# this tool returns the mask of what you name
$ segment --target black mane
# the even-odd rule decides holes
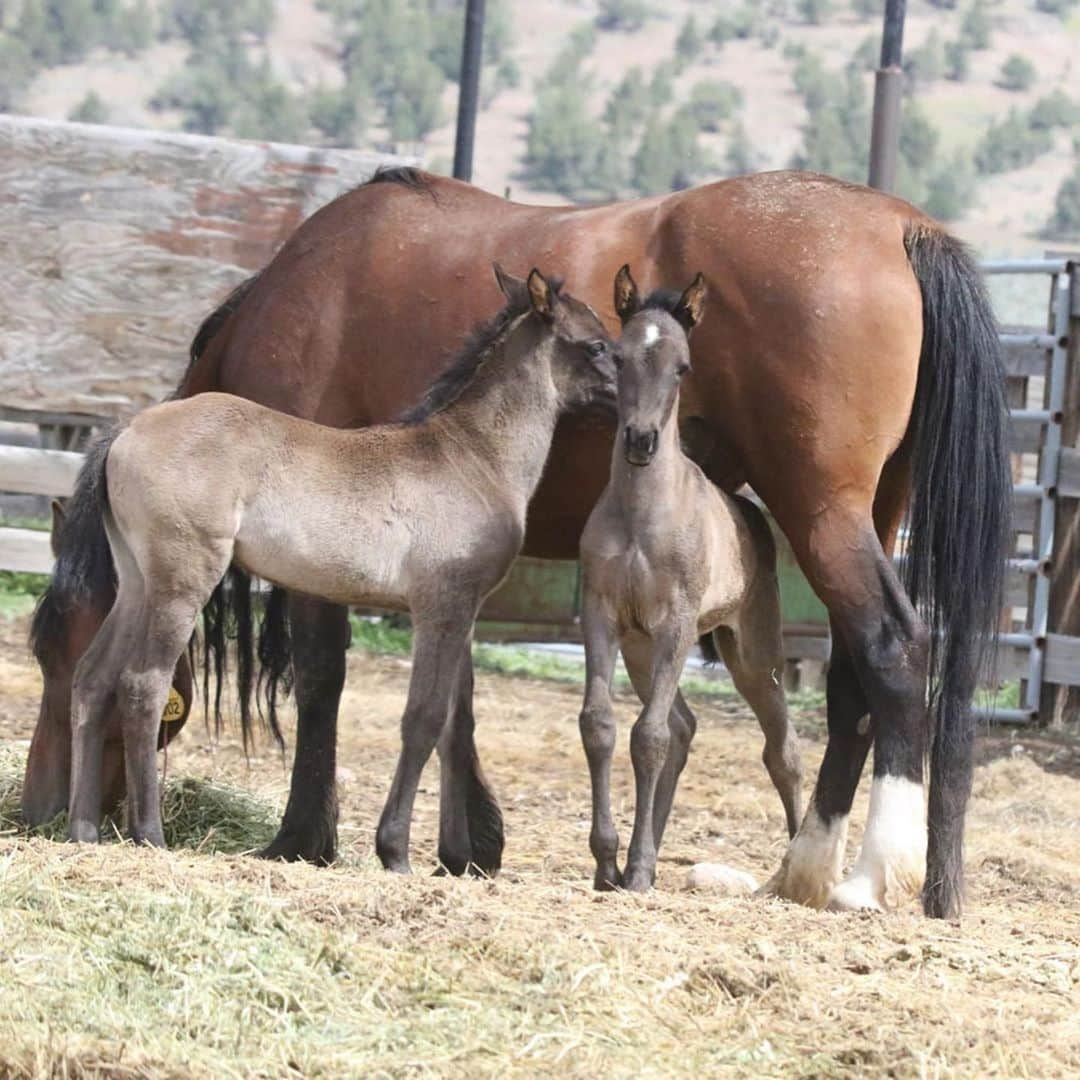
[[[411,425],[419,424],[431,416],[446,409],[457,400],[476,375],[512,322],[530,310],[528,294],[522,289],[522,296],[507,303],[492,319],[474,328],[459,351],[443,372],[427,390],[420,402],[406,410],[400,417],[400,422]],[[558,295],[562,285],[561,279],[549,278],[548,282],[554,294]]]
[[[431,185],[432,176],[419,169],[411,166],[380,166],[370,178],[359,186],[362,187],[379,184],[394,184],[429,194],[434,198],[434,191]]]

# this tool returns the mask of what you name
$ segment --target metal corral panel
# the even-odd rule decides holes
[[[200,321],[232,287],[264,264],[304,218],[337,195],[367,179],[379,165],[405,160],[385,155],[56,122],[0,115],[0,260],[5,272],[0,298],[0,401],[14,409],[121,417],[164,397],[175,387],[185,369],[188,345]]]

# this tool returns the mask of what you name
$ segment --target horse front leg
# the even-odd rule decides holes
[[[592,822],[590,834],[590,848],[596,863],[594,886],[597,890],[608,890],[622,885],[622,877],[617,866],[618,836],[611,816],[610,797],[610,771],[616,736],[616,727],[611,698],[611,686],[618,650],[617,638],[598,598],[586,590],[583,605],[582,619],[586,661],[586,686],[583,706],[579,719],[579,727],[590,772],[592,800]]]
[[[500,869],[504,840],[502,813],[495,795],[482,771],[475,743],[475,721],[473,709],[473,670],[471,654],[467,651],[463,658],[450,718],[437,745],[440,762],[440,795],[439,858],[442,870],[458,876],[468,871],[492,877]]]
[[[681,625],[653,636],[650,697],[631,732],[631,754],[635,777],[635,821],[623,885],[631,891],[644,891],[651,887],[655,878],[658,843],[655,827],[655,801],[658,782],[667,760],[671,739],[669,718],[675,701],[680,677],[695,636],[695,626],[690,619]]]
[[[336,793],[336,744],[339,703],[346,676],[346,655],[351,636],[347,607],[291,592],[288,599],[297,710],[297,738],[288,802],[277,836],[260,854],[262,858],[330,865],[336,856],[338,809]]]
[[[422,772],[447,723],[465,658],[470,648],[473,621],[477,605],[472,605],[467,618],[414,618],[413,664],[407,703],[401,724],[402,748],[395,774],[376,834],[376,851],[385,868],[400,873],[410,873],[409,842],[414,802]]]

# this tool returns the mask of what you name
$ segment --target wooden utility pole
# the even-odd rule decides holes
[[[459,85],[459,95],[453,173],[454,178],[470,181],[472,177],[473,155],[482,61],[483,34],[485,13],[485,0],[467,0]]]
[[[876,72],[872,124],[869,175],[868,183],[872,187],[888,191],[893,190],[897,168],[903,80],[902,63],[902,42],[907,0],[886,0],[883,28],[880,66]]]

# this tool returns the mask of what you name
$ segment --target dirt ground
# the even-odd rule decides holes
[[[8,909],[0,912],[0,1043],[0,1071],[158,1075],[221,1074],[487,1073],[795,1075],[1064,1076],[1080,1072],[1080,746],[1062,739],[994,735],[983,738],[968,831],[969,906],[962,924],[930,923],[912,910],[884,917],[832,915],[748,898],[722,898],[680,891],[688,866],[702,860],[725,862],[763,878],[776,866],[785,842],[780,804],[760,763],[760,735],[744,707],[699,701],[699,732],[661,856],[657,891],[646,897],[594,895],[589,888],[588,779],[577,731],[578,687],[496,676],[477,678],[480,753],[505,810],[507,841],[504,870],[496,882],[434,880],[438,766],[425,773],[413,834],[413,879],[392,878],[373,865],[373,833],[394,763],[408,662],[352,654],[342,712],[339,769],[343,866],[327,872],[305,867],[271,868],[250,858],[151,853],[118,846],[87,852],[36,839],[0,836],[0,897],[8,878]],[[189,906],[207,896],[287,913],[297,941],[330,940],[344,957],[327,982],[346,1040],[325,1045],[310,1033],[259,1035],[248,1016],[228,1051],[174,1029],[165,1037],[128,1032],[113,1015],[67,1029],[48,1004],[61,991],[34,968],[35,956],[73,948],[42,930],[39,894],[76,913],[82,900],[106,907],[125,879],[147,874]],[[287,762],[265,743],[247,763],[235,739],[214,742],[196,719],[169,751],[168,773],[205,778],[247,790],[280,808],[288,786]],[[39,678],[24,648],[25,619],[0,621],[0,746],[24,751],[36,715]],[[628,839],[632,800],[626,734],[633,710],[624,695],[613,797],[623,845]],[[822,717],[800,716],[808,777],[821,759]],[[855,810],[849,857],[853,857],[866,807],[865,783]],[[124,977],[110,974],[105,986],[126,998]],[[38,943],[34,957],[19,950],[19,933]],[[377,974],[356,958],[378,956]],[[293,1007],[306,1017],[302,988]]]

